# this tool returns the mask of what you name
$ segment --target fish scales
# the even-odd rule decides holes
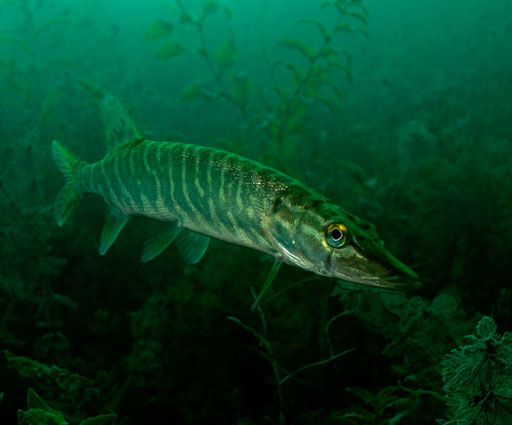
[[[102,160],[92,164],[83,165],[78,174],[78,189],[80,193],[93,193],[102,196],[106,202],[128,215],[142,215],[161,220],[176,220],[184,227],[226,241],[270,252],[271,248],[264,234],[262,220],[277,198],[293,189],[299,190],[297,181],[271,168],[237,155],[213,148],[188,144],[145,140],[120,146]],[[308,192],[304,186],[303,195]]]

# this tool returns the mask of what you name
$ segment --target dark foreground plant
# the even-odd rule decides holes
[[[442,362],[442,373],[451,419],[438,421],[443,425],[507,425],[512,423],[512,332],[506,332],[502,335],[497,334],[497,326],[492,318],[485,316],[477,325],[475,335],[468,335],[469,344],[461,346],[446,356]]]

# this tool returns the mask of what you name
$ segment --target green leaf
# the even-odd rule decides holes
[[[81,422],[80,425],[109,425],[114,424],[117,418],[117,414],[105,414],[89,418]]]
[[[336,62],[331,62],[329,65],[344,72],[350,84],[351,83],[353,82],[353,75],[350,68],[348,66],[342,65]]]
[[[327,108],[330,111],[328,112],[333,112],[336,108],[336,106],[332,100],[327,97],[322,95],[316,94],[315,97],[316,101],[323,103]]]
[[[290,70],[293,74],[296,84],[301,84],[304,79],[304,77],[302,73],[297,66],[296,66],[292,64],[286,64],[286,68]]]
[[[190,84],[183,88],[180,97],[180,102],[184,102],[196,100],[202,100],[208,102],[218,100],[219,94],[215,92],[206,90],[205,88],[199,85],[195,84]]]
[[[233,84],[233,95],[237,101],[241,104],[246,104],[249,98],[252,91],[252,81],[250,77],[243,73],[240,73],[235,76]]]
[[[188,13],[183,13],[180,17],[180,23],[185,24],[196,24],[196,21],[192,15]]]
[[[369,37],[369,35],[368,31],[364,28],[360,26],[354,26],[346,23],[342,23],[336,27],[336,32],[343,32],[351,34],[361,32],[364,36]]]
[[[35,54],[34,51],[30,45],[18,38],[9,35],[1,34],[0,37],[0,44],[5,43],[7,43],[15,45],[19,47],[25,51],[28,55],[32,56]]]
[[[228,7],[224,7],[224,12],[226,16],[226,18],[229,22],[231,20],[232,16],[231,8],[230,10]]]
[[[165,60],[173,58],[178,56],[186,50],[181,45],[176,42],[171,40],[158,48],[156,52],[156,58],[161,60]]]
[[[325,46],[318,54],[320,58],[327,60],[332,60],[336,59],[339,55],[340,51],[336,49],[329,46]]]
[[[48,411],[53,411],[53,409],[34,391],[31,387],[28,391],[27,400],[27,407],[30,409],[42,409]]]
[[[173,29],[173,24],[162,20],[158,19],[151,24],[146,30],[144,36],[145,40],[154,40],[165,36],[171,33]]]
[[[38,38],[41,34],[53,26],[59,24],[69,24],[69,20],[63,17],[53,17],[41,25],[34,33],[34,37]]]
[[[375,403],[376,396],[364,388],[359,387],[347,387],[346,390],[352,393],[358,397],[368,405],[372,407]]]
[[[433,314],[440,316],[449,316],[453,315],[456,311],[458,306],[457,302],[452,296],[445,294],[440,294],[433,300],[430,308]]]
[[[300,23],[309,23],[314,25],[318,30],[326,41],[330,40],[332,36],[332,35],[331,31],[327,28],[327,26],[317,19],[303,19],[298,22]]]
[[[54,423],[65,424],[67,423],[62,414],[48,405],[32,388],[30,388],[27,397],[27,405],[29,410],[25,412],[20,411],[24,419],[25,423],[30,423],[30,421],[35,420],[35,423],[48,423],[52,424]],[[41,412],[43,411],[49,413],[48,415]]]
[[[212,14],[214,14],[218,11],[219,7],[218,3],[215,1],[211,0],[206,2],[203,6],[203,12],[202,19],[203,19]]]
[[[236,47],[234,41],[233,37],[231,37],[219,46],[216,52],[216,57],[219,68],[221,72],[225,70],[235,62],[237,55]]]
[[[315,57],[315,53],[313,48],[305,42],[301,40],[293,38],[284,38],[279,41],[278,44],[283,47],[293,50],[297,51],[303,55],[307,58],[311,60]]]
[[[9,368],[17,370],[21,377],[29,378],[36,383],[39,388],[48,389],[53,389],[58,388],[61,392],[61,397],[76,403],[82,403],[86,401],[95,400],[99,395],[99,390],[95,388],[92,380],[71,372],[69,370],[52,365],[51,366],[44,364],[23,356],[15,356],[6,350],[4,353]],[[34,398],[33,403],[39,403]]]
[[[304,94],[308,95],[311,97],[315,97],[316,94],[321,88],[327,82],[329,78],[329,69],[323,64],[317,63],[311,71],[307,83],[304,88]]]
[[[337,2],[336,0],[332,1],[331,0],[327,0],[323,2],[320,7],[323,9],[324,8],[331,6],[335,6],[335,2],[336,4]]]
[[[345,10],[344,15],[349,16],[357,20],[358,20],[365,25],[367,25],[367,15],[364,13],[358,12],[346,11]]]
[[[66,425],[69,423],[64,420],[60,414],[48,411],[41,409],[38,408],[34,409],[30,409],[26,411],[18,410],[18,425]]]
[[[477,325],[476,332],[477,336],[483,339],[491,338],[496,336],[497,326],[493,319],[488,316],[484,316]]]
[[[392,400],[399,400],[401,399],[397,396],[393,396],[393,392],[394,393],[399,390],[399,387],[393,386],[387,386],[389,387],[385,387],[377,393],[377,398],[381,400],[385,400],[388,402],[384,404],[390,404],[391,399]]]
[[[183,89],[180,96],[180,101],[187,101],[196,99],[201,96],[201,91],[200,87],[194,84],[190,84],[183,88]]]
[[[286,100],[289,94],[287,89],[283,87],[275,86],[276,87],[272,87],[272,89],[278,96],[281,100]]]
[[[72,59],[67,57],[56,57],[45,63],[41,69],[41,74],[43,74],[47,72],[52,68],[59,66],[64,66],[75,67],[77,66],[76,62]]]

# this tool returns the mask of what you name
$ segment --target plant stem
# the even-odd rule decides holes
[[[204,58],[207,65],[215,81],[219,88],[218,96],[226,99],[234,105],[242,114],[248,118],[250,118],[244,106],[239,104],[235,98],[228,92],[222,79],[222,74],[215,66],[208,52],[205,34],[204,35],[203,19],[192,23],[197,29],[200,42],[200,46],[201,54]],[[177,3],[183,14],[187,14],[186,10],[181,0],[176,0]]]
[[[356,350],[356,348],[352,348],[332,356],[327,359],[315,362],[304,366],[296,370],[285,377],[280,381],[280,385],[283,385],[287,380],[291,378],[295,375],[303,371],[313,367],[326,364],[344,355],[354,351]]]
[[[287,126],[292,117],[295,115],[297,108],[293,108],[294,105],[297,105],[296,101],[300,96],[313,73],[314,67],[327,47],[329,47],[332,42],[333,36],[325,39],[322,46],[309,62],[309,66],[305,76],[297,85],[292,95],[285,101],[285,105],[283,115],[279,123],[276,139],[279,157],[284,158],[284,139],[286,135],[285,126]],[[342,14],[339,12],[334,29],[338,27],[342,18]],[[277,105],[276,110],[279,106],[281,105]],[[276,114],[277,110],[273,113]]]

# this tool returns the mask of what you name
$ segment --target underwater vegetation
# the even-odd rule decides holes
[[[302,121],[308,111],[320,105],[330,113],[335,113],[343,99],[343,85],[345,81],[352,82],[351,57],[340,41],[347,35],[360,33],[369,36],[366,27],[369,13],[361,1],[324,1],[319,8],[329,10],[330,19],[303,18],[296,21],[299,26],[307,29],[312,28],[317,39],[314,43],[295,36],[279,38],[274,48],[281,52],[273,61],[263,47],[262,59],[270,74],[270,80],[264,83],[258,82],[247,71],[235,69],[239,46],[231,23],[232,15],[230,8],[215,1],[206,1],[195,15],[185,2],[177,0],[179,19],[175,22],[168,20],[158,19],[148,26],[144,35],[146,40],[160,44],[155,51],[155,57],[159,60],[170,60],[186,52],[200,56],[209,74],[205,81],[190,83],[183,88],[180,97],[181,101],[202,101],[211,102],[219,100],[229,104],[240,117],[238,143],[228,142],[231,150],[243,151],[245,145],[258,143],[260,152],[265,152],[264,159],[271,161],[285,169],[294,166],[295,151],[294,146],[303,129]],[[206,40],[207,27],[210,19],[216,19],[225,30],[225,40]],[[188,42],[193,45],[184,45],[173,38],[173,33],[182,26],[191,27],[194,37]],[[263,140],[266,145],[262,146],[257,141]],[[263,29],[260,38],[266,36]],[[264,1],[263,9],[269,7]]]
[[[139,423],[226,424],[512,425],[512,288],[510,284],[512,237],[512,79],[511,6],[508,0],[433,2],[337,0],[292,2],[180,0],[138,2],[0,0],[0,316],[0,424],[134,424]],[[97,254],[105,209],[101,199],[83,199],[63,228],[54,223],[53,200],[64,182],[51,157],[51,140],[58,139],[89,163],[105,156],[105,134],[98,101],[106,93],[120,97],[147,139],[195,143],[241,154],[287,173],[323,193],[345,209],[374,223],[389,250],[419,273],[423,287],[411,293],[389,292],[320,276],[285,265],[255,312],[250,309],[270,268],[268,258],[255,251],[214,240],[199,265],[184,264],[172,246],[152,262],[140,263],[140,252],[155,223],[143,217],[131,220],[104,257]]]
[[[444,386],[450,409],[454,418],[451,422],[463,424],[482,423],[505,424],[510,422],[510,415],[512,411],[512,373],[511,369],[512,353],[512,335],[509,331],[502,335],[498,335],[496,323],[489,317],[485,316],[477,325],[476,334],[467,336],[471,344],[464,345],[454,350],[442,360],[442,371]],[[448,420],[440,423],[450,423]]]

